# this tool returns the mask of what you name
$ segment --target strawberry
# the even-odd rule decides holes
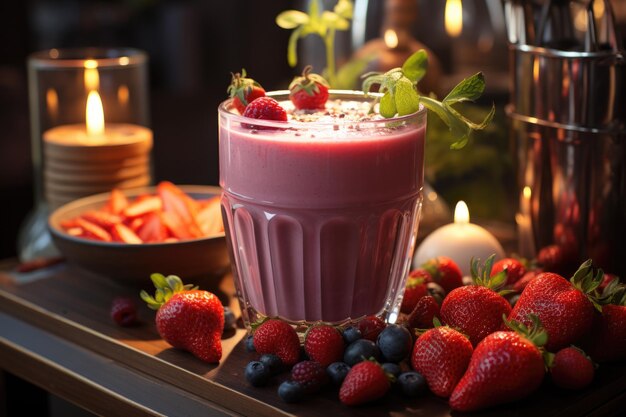
[[[118,189],[113,189],[110,194],[107,202],[104,208],[104,210],[115,215],[120,215],[125,210],[128,205],[128,200],[126,196]]]
[[[603,279],[603,274],[601,270],[595,271],[590,260],[584,262],[569,282],[559,274],[542,272],[532,281],[525,288],[510,314],[509,319],[529,324],[529,314],[537,314],[549,336],[546,349],[550,351],[556,351],[576,342],[591,329],[594,313],[594,306],[600,309],[595,296],[595,291]]]
[[[386,325],[384,321],[378,317],[373,315],[364,317],[358,324],[358,329],[361,333],[363,338],[375,342],[377,339],[379,334],[385,329]]]
[[[440,318],[440,307],[434,297],[428,295],[420,298],[415,307],[408,317],[407,322],[411,328],[425,329],[434,327],[433,318]]]
[[[157,330],[163,339],[174,347],[188,351],[205,362],[218,363],[222,355],[221,337],[224,326],[224,309],[218,298],[213,294],[207,291],[203,291],[189,285],[184,285],[179,277],[172,275],[166,277],[161,274],[152,274],[151,279],[156,288],[156,297],[152,297],[145,291],[141,291],[140,296],[148,305],[152,309],[157,310],[156,319]]]
[[[248,104],[257,98],[265,96],[265,91],[258,82],[250,78],[246,78],[246,73],[245,69],[242,69],[241,73],[231,73],[232,77],[231,83],[226,91],[233,100],[232,102],[234,106],[239,112],[241,114],[243,114]]]
[[[519,260],[514,258],[504,258],[494,263],[491,272],[492,277],[502,271],[506,271],[506,285],[512,285],[522,278],[526,273],[526,268],[523,263]]]
[[[605,362],[626,360],[626,285],[619,283],[619,280],[613,280],[609,286],[604,291],[603,296],[609,304],[603,305],[601,314],[596,312],[590,333],[585,337],[584,344],[585,351],[597,362]]]
[[[562,349],[556,353],[551,361],[550,370],[553,382],[558,386],[565,389],[578,390],[587,387],[593,381],[594,375],[594,365],[590,358],[581,350],[573,346]]]
[[[428,290],[426,284],[427,281],[423,278],[418,276],[413,276],[409,275],[405,288],[405,290],[401,306],[401,312],[407,314],[411,313],[414,309],[417,303],[420,299],[428,294]]]
[[[110,242],[113,240],[111,235],[108,231],[97,225],[91,222],[81,218],[77,218],[76,221],[77,225],[83,230],[81,236],[92,239],[101,241]]]
[[[303,110],[308,110],[323,109],[329,96],[328,90],[329,86],[328,82],[319,74],[310,73],[313,67],[309,65],[304,68],[302,75],[294,78],[289,87],[290,92],[289,96],[296,109]]]
[[[540,270],[530,270],[525,273],[519,280],[514,283],[512,287],[513,291],[521,293],[529,283],[535,279],[542,271]]]
[[[567,247],[554,244],[555,245],[549,245],[539,250],[537,257],[537,263],[546,271],[561,274],[568,274],[575,270],[573,266],[575,255],[572,250]]]
[[[162,206],[162,200],[157,196],[147,196],[142,198],[138,198],[134,201],[126,206],[126,207],[123,211],[123,215],[126,217],[137,217],[145,215],[145,214],[161,210]]]
[[[278,319],[268,319],[258,324],[254,325],[255,330],[253,336],[253,341],[256,351],[261,354],[269,353],[276,354],[286,365],[291,366],[298,362],[300,355],[300,342],[296,331],[287,323]]]
[[[462,273],[459,267],[450,257],[440,256],[439,257],[431,259],[422,265],[422,268],[426,270],[431,276],[433,281],[438,284],[448,293],[454,289],[463,286]]]
[[[165,240],[168,236],[167,230],[165,226],[161,220],[161,216],[155,212],[146,214],[138,231],[138,235],[144,242],[149,243],[161,242]]]
[[[328,376],[325,367],[315,361],[306,360],[308,361],[297,362],[292,368],[291,373],[292,380],[298,382],[303,388],[306,393],[312,393],[317,391],[328,382]]]
[[[376,400],[384,396],[390,390],[390,382],[389,378],[381,366],[376,361],[365,360],[353,366],[349,371],[340,387],[339,396],[341,403],[348,405],[357,405]]]
[[[251,102],[246,108],[242,115],[249,118],[287,122],[287,114],[284,108],[274,99],[270,97],[260,97]],[[267,127],[254,125],[245,125],[249,128],[262,129]]]
[[[329,325],[320,324],[312,327],[308,329],[305,335],[304,347],[305,351],[310,359],[319,363],[325,367],[331,364],[342,360],[344,352],[344,342],[342,334],[336,328]]]
[[[120,223],[113,226],[111,230],[111,235],[114,241],[119,242],[130,244],[140,244],[144,241],[131,229],[123,224]]]
[[[426,331],[415,342],[411,359],[412,368],[423,375],[431,391],[441,397],[449,397],[457,383],[463,375],[470,361],[473,349],[470,341],[465,335],[447,326],[441,326]]]
[[[137,308],[134,300],[129,297],[115,297],[111,303],[110,316],[117,325],[125,327],[132,326],[138,322],[137,313]]]
[[[86,212],[81,215],[82,218],[103,228],[110,231],[111,228],[116,225],[121,223],[122,221],[121,217],[117,215],[104,211],[98,211],[92,210]]]
[[[545,373],[543,356],[540,349],[549,337],[540,325],[539,319],[533,315],[530,320],[534,324],[530,329],[521,323],[513,322],[506,323],[516,331],[500,331],[490,334],[477,345],[472,355],[468,368],[452,393],[449,402],[453,410],[464,411],[473,411],[499,404],[518,400],[528,395],[540,386]]]
[[[496,255],[492,255],[485,261],[484,266],[480,266],[478,260],[472,258],[471,265],[471,272],[475,285],[469,285],[457,288],[450,292],[444,300],[442,304],[440,313],[442,322],[460,331],[468,336],[473,346],[475,346],[488,335],[502,328],[502,316],[507,316],[511,311],[511,304],[497,291],[506,282],[507,274],[503,271],[491,277],[492,266]]]

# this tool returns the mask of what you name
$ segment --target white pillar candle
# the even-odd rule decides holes
[[[496,254],[496,260],[504,258],[505,254],[503,248],[494,236],[484,228],[469,222],[469,211],[465,202],[459,201],[455,207],[454,223],[444,225],[427,236],[417,250],[413,260],[413,267],[417,268],[430,259],[440,256],[446,256],[454,260],[461,270],[464,276],[470,276],[470,263],[472,258],[485,260],[492,254]]]

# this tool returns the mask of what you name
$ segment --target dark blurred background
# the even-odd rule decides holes
[[[286,9],[307,9],[307,0],[225,1],[195,0],[24,0],[0,2],[0,249],[0,259],[16,256],[16,238],[20,225],[33,206],[33,180],[30,147],[26,62],[28,54],[42,49],[91,46],[140,48],[149,54],[151,128],[154,132],[153,164],[156,182],[166,179],[178,184],[218,184],[217,133],[217,105],[225,98],[231,72],[245,67],[268,90],[285,88],[298,70],[287,66],[286,49],[290,32],[275,25],[275,15]],[[472,215],[512,222],[515,186],[504,108],[508,97],[507,47],[501,3],[497,0],[479,0],[463,3],[463,32],[455,36],[447,32],[444,23],[445,1],[419,0],[357,0],[352,30],[338,35],[337,58],[341,65],[358,51],[386,47],[380,41],[384,25],[399,28],[408,27],[411,36],[438,56],[441,90],[446,91],[464,77],[480,70],[486,74],[487,91],[474,115],[478,120],[493,102],[497,109],[496,118],[487,131],[476,137],[471,146],[459,152],[449,152],[445,126],[429,120],[426,178],[452,207],[461,198],[468,202]],[[300,64],[311,62],[318,72],[324,64],[320,40],[309,36],[300,46]],[[626,1],[614,0],[614,9],[620,26],[626,21]],[[327,9],[332,9],[337,0],[321,0]]]

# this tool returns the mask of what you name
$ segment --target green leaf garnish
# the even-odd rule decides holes
[[[456,141],[449,147],[453,149],[460,149],[466,145],[472,132],[485,129],[491,121],[495,113],[495,108],[493,104],[490,111],[481,122],[476,123],[464,116],[451,106],[457,103],[476,100],[481,96],[485,88],[484,76],[480,72],[463,80],[453,88],[451,92],[441,101],[433,97],[421,96],[418,92],[417,85],[426,73],[428,64],[427,53],[421,49],[410,56],[400,68],[395,68],[383,74],[378,72],[365,74],[362,88],[367,95],[375,85],[379,85],[379,92],[383,94],[380,100],[379,111],[382,116],[388,118],[410,114],[418,110],[420,103],[434,113],[447,125]]]
[[[297,10],[288,10],[280,13],[276,18],[277,25],[284,29],[293,30],[288,41],[287,56],[288,64],[292,67],[297,66],[297,46],[298,40],[309,35],[317,35],[323,40],[326,51],[326,73],[330,84],[334,87],[337,80],[334,45],[336,31],[344,31],[349,29],[353,13],[353,0],[338,0],[332,11],[323,10],[320,6],[320,0],[311,0],[307,14]]]

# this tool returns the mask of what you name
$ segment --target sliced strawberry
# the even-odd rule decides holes
[[[120,223],[113,226],[111,232],[112,237],[115,241],[130,244],[139,244],[143,243],[142,239],[131,229],[124,225]]]
[[[200,236],[196,235],[192,234],[192,233],[184,222],[175,213],[171,212],[161,212],[161,219],[163,223],[169,232],[172,236],[178,239],[192,239]]]
[[[82,218],[95,224],[107,230],[111,229],[114,225],[119,224],[123,221],[120,216],[104,211],[87,211],[81,215]]]
[[[165,241],[168,237],[168,231],[166,227],[162,222],[161,217],[157,212],[146,214],[145,218],[142,218],[143,224],[138,231],[138,235],[144,242],[149,243],[161,242]]]
[[[118,189],[113,189],[110,194],[107,204],[105,206],[105,210],[113,214],[119,215],[125,210],[129,203],[127,197]]]
[[[127,217],[131,217],[131,218],[145,215],[145,214],[161,210],[162,206],[162,202],[160,198],[156,196],[149,196],[142,198],[138,198],[134,201],[124,210],[123,214]]]
[[[79,227],[79,225],[77,221],[77,218],[73,218],[69,219],[61,220],[59,224],[60,224],[61,227],[67,231],[69,229]]]
[[[112,238],[111,234],[101,227],[89,221],[82,218],[77,218],[77,223],[83,230],[82,238],[84,237],[102,241],[111,242]]]
[[[166,212],[171,212],[176,214],[184,223],[195,223],[195,214],[197,206],[196,202],[188,196],[179,188],[170,182],[161,182],[157,188],[158,194],[162,201],[163,209]]]
[[[147,214],[140,217],[131,218],[127,219],[126,225],[136,233],[142,228],[145,222],[145,218],[148,216],[155,214],[155,212],[151,212]]]
[[[200,228],[204,236],[208,236],[222,232],[224,231],[221,214],[221,198],[217,196],[208,201],[198,212],[196,217],[196,221]]]

